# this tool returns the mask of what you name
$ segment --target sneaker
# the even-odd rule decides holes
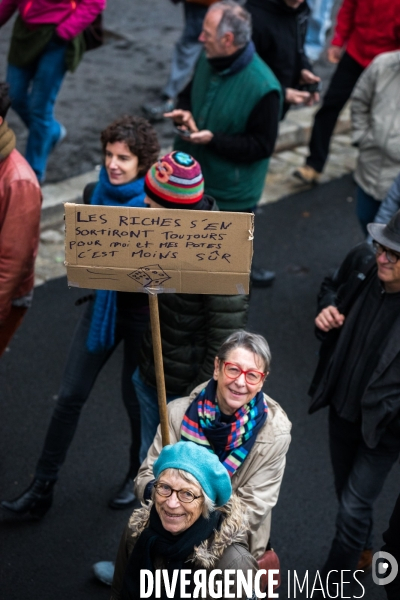
[[[294,171],[293,176],[299,179],[304,183],[308,184],[317,183],[317,182],[321,174],[314,169],[314,168],[309,165],[304,165],[303,167],[299,167]]]
[[[173,110],[175,104],[173,99],[167,98],[160,101],[149,103],[145,103],[142,107],[143,112],[146,117],[147,118],[152,121],[159,121],[163,119],[164,113],[169,112]]]
[[[63,142],[67,135],[67,131],[65,127],[60,122],[60,132],[59,136],[53,145],[53,150],[57,148]]]
[[[96,578],[103,583],[110,586],[112,585],[115,567],[114,562],[108,561],[101,561],[96,563],[92,566],[93,572]]]

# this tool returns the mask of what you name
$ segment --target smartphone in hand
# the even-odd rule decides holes
[[[191,136],[191,132],[189,130],[185,129],[183,129],[179,126],[175,125],[174,128],[175,132],[182,137],[187,138],[188,138]]]

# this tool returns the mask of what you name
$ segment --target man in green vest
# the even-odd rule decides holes
[[[220,210],[247,212],[253,212],[262,193],[268,168],[269,160],[275,146],[282,103],[280,84],[270,69],[256,53],[251,37],[252,31],[250,13],[233,0],[223,0],[212,5],[207,12],[199,39],[203,44],[204,50],[197,64],[193,79],[179,96],[176,109],[163,115],[172,118],[179,131],[173,148],[192,154],[201,165],[204,176],[206,193],[215,198]],[[267,286],[273,282],[275,274],[264,269],[252,268],[252,281],[254,285]]]

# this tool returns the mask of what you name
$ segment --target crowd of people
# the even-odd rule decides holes
[[[270,534],[272,509],[278,501],[291,435],[291,422],[279,403],[261,391],[270,370],[271,352],[265,338],[246,331],[249,295],[159,294],[159,308],[170,445],[163,447],[157,398],[156,376],[147,294],[99,290],[82,298],[86,306],[72,339],[56,403],[31,484],[14,499],[0,502],[8,514],[43,519],[52,505],[54,487],[74,436],[81,413],[100,371],[122,341],[121,391],[131,428],[131,448],[125,477],[108,506],[121,510],[142,503],[133,513],[123,533],[116,560],[95,564],[95,575],[111,586],[112,600],[140,598],[141,570],[182,571],[188,561],[192,566],[188,585],[194,590],[198,570],[249,571],[253,590],[259,568],[271,558]],[[397,107],[400,88],[400,6],[397,0],[367,0],[342,0],[327,56],[337,67],[315,118],[307,161],[292,174],[308,184],[317,182],[328,158],[330,140],[340,111],[351,96],[352,142],[360,149],[354,176],[357,187],[357,216],[366,241],[351,249],[338,269],[321,283],[315,327],[321,343],[319,361],[309,392],[311,398],[310,413],[329,405],[329,444],[338,504],[335,535],[321,571],[324,587],[315,597],[331,597],[340,582],[340,571],[370,570],[373,560],[373,506],[400,452],[400,114]],[[98,179],[83,190],[83,203],[94,205],[254,213],[263,190],[281,119],[295,105],[312,105],[320,100],[320,78],[312,71],[330,25],[332,1],[278,0],[248,0],[245,6],[233,0],[184,1],[185,28],[174,49],[169,78],[158,102],[143,105],[144,116],[119,116],[100,133],[103,163]],[[5,351],[31,303],[40,221],[41,189],[50,152],[67,134],[53,116],[55,100],[67,70],[74,71],[85,52],[87,30],[105,7],[105,0],[37,0],[0,0],[0,27],[17,11],[8,58],[7,81],[0,84],[0,357]],[[171,118],[177,131],[172,151],[161,157],[156,131],[150,121]],[[5,120],[10,105],[29,129],[25,158],[15,149],[15,136]],[[385,535],[386,551],[399,556],[399,501]],[[271,286],[276,274],[256,263],[251,270],[252,286]],[[399,577],[386,587],[389,600],[399,599]],[[22,216],[24,230],[17,253],[13,241]],[[342,597],[351,597],[351,583],[342,584]]]

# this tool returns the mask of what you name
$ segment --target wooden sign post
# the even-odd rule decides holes
[[[149,301],[152,338],[156,379],[158,403],[160,419],[162,439],[162,445],[164,446],[169,445],[170,441],[168,422],[167,409],[166,394],[163,363],[160,325],[158,303],[158,295],[149,294]]]
[[[150,311],[157,389],[163,445],[169,444],[169,438],[160,326],[157,295],[161,293],[220,294],[232,295],[248,293],[253,246],[254,218],[252,214],[208,211],[95,206],[65,203],[66,236],[66,261],[68,284],[75,287],[133,292],[144,292],[149,294]]]

